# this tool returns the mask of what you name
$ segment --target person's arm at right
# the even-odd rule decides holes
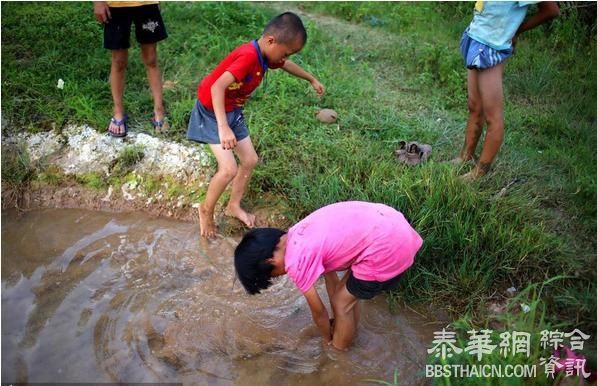
[[[514,44],[515,43],[519,35],[524,32],[534,28],[558,16],[560,12],[557,3],[554,1],[546,1],[538,4],[538,12],[527,19],[520,25],[513,39]]]
[[[314,286],[313,285],[310,289],[303,294],[306,299],[311,311],[313,320],[317,326],[326,344],[331,344],[332,338],[332,334],[330,322],[327,310],[326,309]]]
[[[225,91],[235,80],[234,76],[229,71],[225,71],[214,83],[210,89],[211,93],[214,112],[218,126],[218,132],[222,148],[226,150],[230,150],[234,148],[237,142],[234,134],[227,121],[225,106]]]
[[[292,75],[308,81],[319,97],[325,93],[325,87],[311,74],[302,68],[302,67],[288,59],[284,61],[284,65],[280,68]]]
[[[111,15],[109,7],[106,1],[94,1],[94,15],[98,21],[98,22],[103,23],[107,23],[111,17]]]

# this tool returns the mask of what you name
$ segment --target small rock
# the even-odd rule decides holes
[[[316,113],[316,118],[320,121],[324,123],[335,123],[337,120],[338,116],[337,112],[331,109],[323,109]]]
[[[122,192],[124,198],[129,201],[132,200],[134,200],[134,196],[133,196],[126,190],[127,184],[123,184],[121,188],[121,192]]]
[[[174,88],[177,84],[179,82],[167,80],[163,82],[163,86],[161,86],[165,89],[170,89]]]
[[[113,191],[113,187],[111,184],[108,189],[108,193],[107,194],[103,199],[102,197],[102,201],[106,201],[104,202],[110,201]]]
[[[502,303],[498,303],[497,302],[493,303],[490,303],[488,307],[488,308],[491,313],[492,314],[497,316],[503,314],[506,310],[506,304]]]

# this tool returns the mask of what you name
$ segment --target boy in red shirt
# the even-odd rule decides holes
[[[248,185],[252,172],[258,161],[258,157],[250,138],[243,114],[243,105],[263,79],[268,69],[280,68],[293,75],[308,81],[320,97],[325,90],[323,85],[312,75],[287,58],[300,51],[306,43],[307,33],[299,17],[295,13],[286,12],[272,19],[265,28],[261,37],[236,48],[207,76],[200,83],[197,90],[198,99],[191,113],[187,135],[189,139],[209,145],[218,163],[218,170],[210,181],[205,199],[200,205],[199,209],[201,236],[212,238],[215,234],[214,210],[217,201],[229,183],[233,182],[230,200],[226,208],[226,214],[237,218],[249,227],[254,227],[255,216],[243,210],[239,204]],[[236,152],[240,162],[238,167],[232,149]]]

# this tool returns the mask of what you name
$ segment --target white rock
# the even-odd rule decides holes
[[[124,198],[127,200],[134,200],[134,196],[130,194],[127,190],[127,187],[128,183],[126,183],[122,185],[121,190],[122,193]]]
[[[108,189],[108,191],[107,195],[103,198],[102,197],[102,201],[110,201],[113,191],[113,187],[111,184]]]
[[[213,172],[210,162],[210,156],[203,146],[198,144],[183,144],[160,139],[143,133],[129,133],[126,140],[110,137],[103,130],[99,132],[88,126],[79,126],[69,125],[63,129],[62,135],[51,132],[46,132],[33,134],[23,133],[11,137],[3,138],[3,144],[25,144],[32,162],[51,156],[55,156],[54,162],[67,174],[77,174],[93,172],[109,175],[109,170],[112,163],[127,146],[138,146],[142,148],[144,153],[144,158],[135,165],[133,172],[141,175],[146,174],[154,176],[168,176],[174,178],[179,183],[206,186]]]
[[[48,157],[58,152],[62,148],[61,137],[52,132],[44,132],[42,133],[37,133],[24,136],[19,142],[26,144],[29,156],[30,162],[36,162],[41,159]]]

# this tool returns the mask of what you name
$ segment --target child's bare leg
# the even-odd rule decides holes
[[[360,319],[361,311],[361,303],[357,300],[356,304],[354,307],[354,315],[355,325],[359,326],[358,325]]]
[[[241,208],[241,200],[249,183],[252,172],[258,161],[258,157],[252,143],[250,137],[247,137],[237,143],[235,150],[239,158],[240,164],[237,172],[232,183],[232,190],[230,199],[226,209],[226,214],[237,218],[247,226],[251,228],[255,225],[255,215],[248,213]]]
[[[218,163],[218,170],[212,178],[208,187],[205,199],[200,205],[199,210],[201,236],[212,238],[215,234],[214,212],[217,201],[227,186],[237,173],[237,166],[232,151],[228,150],[224,150],[220,144],[212,144],[210,147]]]
[[[149,44],[141,44],[141,54],[143,62],[145,65],[149,84],[153,98],[154,104],[155,119],[159,121],[163,120],[165,113],[163,103],[162,78],[157,58],[157,43],[153,43]]]
[[[340,282],[340,284],[337,288],[332,301],[332,307],[334,312],[335,318],[333,337],[333,345],[336,349],[345,350],[351,345],[356,334],[358,318],[357,309],[358,299],[347,290],[346,286],[346,282],[349,275],[345,275]]]
[[[484,121],[483,111],[482,106],[481,95],[479,90],[478,77],[479,72],[476,70],[468,70],[467,79],[468,105],[469,112],[465,134],[464,144],[460,154],[454,161],[456,163],[462,163],[471,160],[473,157],[481,134]]]
[[[477,165],[466,177],[474,179],[484,175],[488,172],[503,142],[504,136],[503,90],[502,79],[504,67],[504,62],[494,67],[480,72],[478,79],[484,116],[487,123],[487,131],[481,154]]]
[[[125,87],[125,78],[128,61],[128,49],[116,49],[112,50],[111,69],[110,77],[111,91],[113,99],[113,117],[117,120],[122,120],[124,117],[123,96]],[[122,128],[115,126],[110,129],[116,134],[122,134]]]

